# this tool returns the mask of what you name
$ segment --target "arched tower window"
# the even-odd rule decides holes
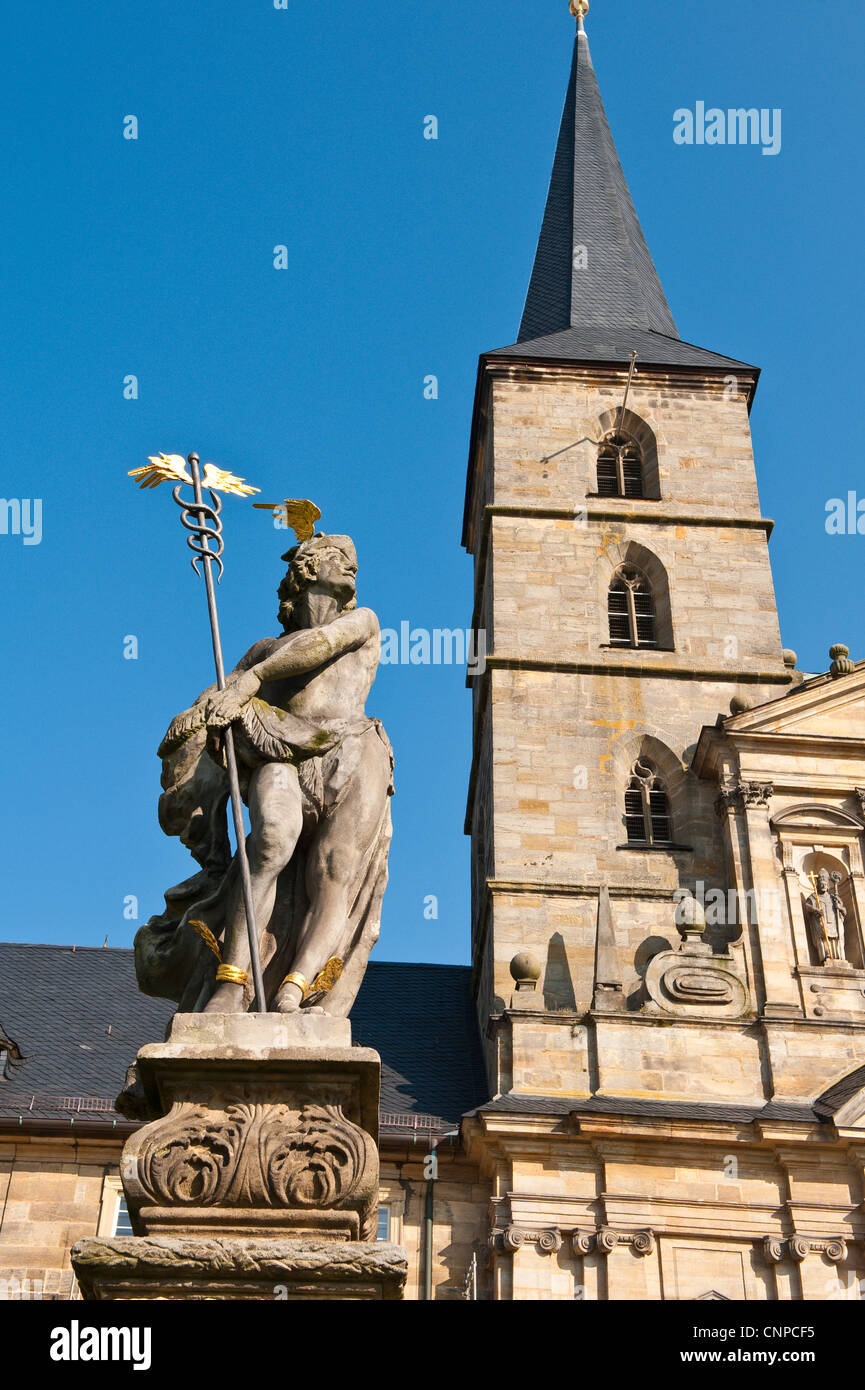
[[[642,572],[633,566],[622,566],[614,576],[608,595],[609,635],[611,646],[635,648],[645,647],[654,648],[658,647],[655,605],[651,587]]]
[[[607,435],[600,445],[597,464],[597,494],[602,497],[643,498],[645,494],[644,489],[642,450],[633,438],[621,432],[614,432]]]
[[[672,831],[667,790],[664,782],[648,760],[638,760],[634,765],[625,794],[625,818],[628,844],[668,845],[672,843]]]

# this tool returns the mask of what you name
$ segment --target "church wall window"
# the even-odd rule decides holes
[[[643,574],[633,566],[623,566],[618,570],[611,583],[608,595],[609,638],[611,646],[636,648],[654,648],[658,646],[655,603],[651,587]]]
[[[130,1236],[134,1234],[125,1196],[121,1194],[118,1200],[113,1235]]]
[[[628,844],[664,846],[672,844],[672,830],[667,787],[650,762],[638,760],[635,764],[625,792],[625,821]]]
[[[597,441],[597,453],[591,464],[595,475],[588,483],[589,495],[649,501],[661,501],[660,468],[657,437],[649,422],[628,408],[624,410],[619,406],[602,412],[597,420],[592,438]],[[593,494],[590,489],[596,485],[597,491]]]
[[[642,451],[636,441],[621,433],[612,433],[603,440],[599,449],[597,464],[597,496],[602,497],[615,497],[641,499],[645,496],[644,488]]]

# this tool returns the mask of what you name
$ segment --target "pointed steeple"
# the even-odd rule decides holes
[[[589,6],[582,0],[570,0],[578,25],[570,76],[541,231],[517,343],[496,353],[573,360],[626,360],[635,349],[642,362],[704,367],[745,365],[681,341],[640,224],[620,165],[593,66],[582,18]]]

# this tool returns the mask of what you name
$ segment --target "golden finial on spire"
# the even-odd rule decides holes
[[[570,0],[570,11],[577,20],[579,27],[582,28],[584,16],[589,12],[589,0]]]

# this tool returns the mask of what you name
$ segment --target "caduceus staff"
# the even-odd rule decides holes
[[[188,532],[187,543],[194,554],[190,564],[200,578],[203,569],[218,690],[225,690],[225,676],[212,567],[218,566],[217,583],[221,578],[224,568],[220,492],[247,497],[260,491],[229,472],[207,463],[204,468],[203,484],[210,494],[211,504],[204,502],[199,457],[195,452],[188,455],[189,474],[182,456],[161,454],[149,457],[148,465],[130,471],[129,476],[139,482],[142,489],[152,489],[167,481],[174,481],[173,499],[181,509],[180,521]],[[263,1012],[266,1008],[251,879],[246,850],[246,840],[233,731],[230,725],[222,733],[249,945],[254,995],[253,1008]],[[221,963],[217,970],[217,980],[246,984],[245,973],[230,965]],[[193,487],[193,501],[187,502],[181,494],[185,484]]]

